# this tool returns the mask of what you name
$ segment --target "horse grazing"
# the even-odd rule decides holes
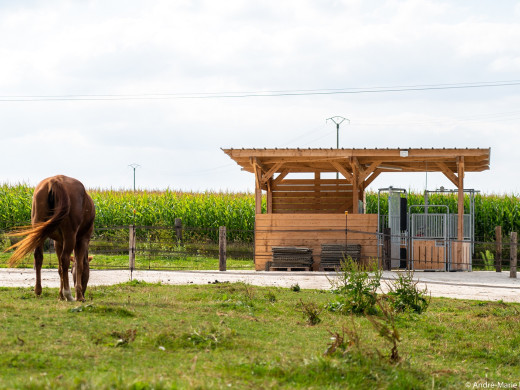
[[[69,282],[68,271],[70,264],[72,251],[76,260],[74,269],[76,281],[75,285],[77,301],[83,301],[89,278],[88,247],[93,230],[95,215],[95,207],[91,198],[87,193],[82,183],[75,179],[61,175],[45,179],[37,185],[33,195],[31,217],[32,227],[16,232],[12,236],[27,236],[22,240],[8,249],[16,249],[9,260],[9,266],[13,267],[27,254],[34,250],[34,262],[36,273],[35,293],[39,296],[42,292],[41,281],[41,271],[43,260],[43,242],[48,238],[53,239],[58,258],[60,281],[59,299],[73,301]]]

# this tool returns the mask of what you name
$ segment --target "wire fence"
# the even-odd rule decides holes
[[[515,268],[518,251],[516,235],[502,234],[494,241],[475,240],[471,241],[444,240],[438,239],[428,240],[423,237],[386,236],[389,240],[396,237],[401,239],[397,247],[385,254],[385,234],[348,229],[279,229],[273,228],[266,230],[258,229],[254,231],[226,229],[225,250],[226,266],[228,270],[241,269],[246,270],[269,269],[274,260],[273,247],[290,247],[309,248],[313,261],[306,266],[309,270],[326,270],[323,265],[327,264],[334,269],[334,262],[325,258],[324,245],[344,245],[344,248],[327,248],[341,257],[348,255],[358,261],[367,263],[375,258],[381,268],[385,267],[384,260],[390,261],[392,269],[408,269],[432,271],[478,270],[505,271]],[[129,269],[129,259],[131,252],[135,253],[134,269],[165,270],[213,270],[219,268],[219,259],[222,255],[222,248],[219,242],[219,228],[185,228],[146,226],[135,226],[135,248],[130,247],[130,226],[98,227],[89,247],[89,255],[93,257],[90,264],[92,269]],[[44,268],[58,268],[58,260],[51,241],[47,240],[44,245]],[[4,249],[15,241],[0,233],[1,243]],[[34,262],[31,255],[21,261],[21,267],[32,267]],[[1,254],[2,264],[5,265],[9,256],[9,252]],[[253,236],[254,240],[240,240],[245,236]],[[301,258],[308,262],[309,258],[302,254]],[[463,249],[458,249],[459,244],[463,244]],[[356,244],[361,248],[356,253]]]
[[[177,270],[188,269],[192,270],[219,269],[219,228],[214,229],[184,228],[180,230],[171,227],[143,226],[135,226],[135,262],[134,269]],[[90,243],[89,247],[90,265],[91,269],[129,269],[129,255],[132,251],[130,244],[130,226],[110,226],[96,229],[96,233]],[[237,238],[243,231],[228,230],[226,246],[227,269],[254,269],[254,249],[253,242],[242,241]],[[58,268],[58,260],[51,240],[47,240],[44,245],[44,267],[53,268]],[[32,256],[26,256],[18,266],[25,267],[33,267],[33,261]]]

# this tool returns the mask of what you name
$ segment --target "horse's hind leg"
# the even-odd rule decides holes
[[[79,301],[85,301],[84,296],[87,286],[89,274],[88,249],[88,240],[78,239],[76,242],[76,246],[74,251],[75,257],[75,278],[76,300]]]
[[[65,296],[63,294],[63,276],[62,278],[63,272],[61,260],[63,250],[63,246],[62,242],[56,241],[54,241],[54,244],[56,253],[58,260],[58,270],[60,278],[60,283],[59,296],[61,300],[65,300]]]
[[[43,262],[43,245],[42,245],[38,247],[37,247],[34,252],[34,263],[36,274],[35,295],[40,296],[42,292],[41,279],[41,270]]]
[[[63,243],[58,243],[56,240],[56,250],[58,257],[59,268],[60,282],[60,299],[64,300],[73,301],[73,300],[69,283],[68,271],[70,264],[70,259],[74,246],[74,240],[69,237],[65,238]]]

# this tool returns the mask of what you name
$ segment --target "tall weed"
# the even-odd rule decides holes
[[[414,281],[413,277],[414,273],[409,271],[404,273],[399,273],[397,279],[395,279],[390,283],[386,283],[389,290],[386,296],[390,297],[389,303],[395,311],[402,312],[411,311],[420,314],[428,309],[431,298],[427,300],[427,288],[419,289],[418,285],[419,281]]]
[[[341,262],[341,266],[335,277],[328,280],[331,283],[332,291],[336,296],[336,300],[327,305],[328,309],[332,311],[337,311],[345,314],[349,313],[360,314],[375,314],[377,311],[376,303],[377,299],[377,291],[381,285],[382,270],[378,269],[376,262],[372,261],[367,265],[355,262],[351,257],[347,257]]]

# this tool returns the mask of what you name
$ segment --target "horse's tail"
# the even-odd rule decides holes
[[[44,222],[35,224],[31,227],[14,232],[9,236],[24,236],[26,237],[6,250],[16,249],[9,259],[9,267],[13,267],[25,256],[43,244],[46,238],[55,231],[60,224],[69,213],[70,209],[70,200],[62,184],[55,180],[49,187],[47,194],[47,204],[50,215],[50,218]],[[40,194],[35,193],[35,197]],[[35,207],[34,202],[32,207]]]

